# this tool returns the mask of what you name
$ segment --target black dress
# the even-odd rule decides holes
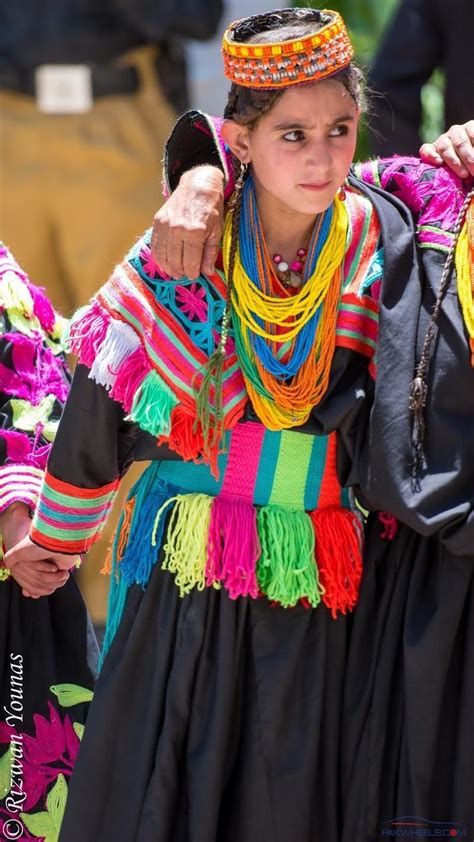
[[[107,639],[112,641],[101,669],[70,793],[61,833],[61,842],[262,842],[311,842],[315,838],[338,842],[341,834],[340,763],[343,688],[350,614],[334,617],[323,603],[314,609],[299,602],[286,609],[263,595],[232,598],[224,587],[193,587],[181,595],[170,569],[161,568],[171,537],[157,537],[154,553],[151,538],[163,480],[192,493],[218,493],[219,482],[226,484],[235,438],[248,435],[248,428],[264,435],[255,494],[272,487],[273,443],[291,440],[291,448],[279,492],[293,501],[299,469],[298,447],[326,447],[326,435],[363,411],[372,380],[367,371],[374,348],[363,334],[355,338],[357,318],[349,339],[341,321],[327,398],[298,431],[271,432],[264,429],[249,406],[233,430],[219,481],[211,478],[208,466],[182,462],[170,448],[126,418],[117,399],[122,369],[132,383],[132,355],[119,363],[98,364],[97,350],[81,356],[48,465],[48,482],[61,491],[64,508],[69,505],[69,529],[49,537],[45,523],[46,501],[40,500],[32,535],[35,541],[67,550],[76,530],[82,541],[92,541],[73,521],[78,499],[108,499],[132,459],[153,461],[132,491],[118,535],[125,535],[131,500],[135,502],[124,555],[112,574]],[[144,300],[153,306],[164,297],[167,317],[175,313],[196,343],[203,334],[203,323],[186,320],[174,307],[174,289],[181,300],[199,302],[222,318],[222,302],[210,297],[211,280],[202,276],[197,282],[154,280],[146,236],[99,294],[77,333],[83,338],[90,331],[103,338],[95,347],[113,348],[113,336],[127,337],[136,350],[135,336],[111,320],[105,341],[99,323],[107,295],[114,295],[113,319],[131,312],[134,325],[145,323]],[[114,622],[129,551],[135,546],[138,567],[152,554],[148,579],[126,587],[120,621]],[[377,306],[362,282],[360,296],[349,305],[370,323]],[[312,483],[325,474],[325,458],[307,464]],[[141,274],[132,301],[127,271],[138,262]],[[303,543],[295,542],[296,567],[302,566]],[[372,203],[362,200],[372,220]],[[93,378],[108,379],[108,390]],[[184,539],[196,528],[190,521]],[[374,261],[372,279],[381,271]],[[238,473],[244,474],[247,467],[241,460]],[[154,324],[145,334],[153,340]],[[250,449],[245,454],[251,462],[255,454]],[[282,530],[278,539],[284,547],[285,535]]]
[[[414,486],[411,476],[413,457],[409,403],[410,381],[421,353],[428,322],[438,291],[453,222],[452,192],[448,178],[441,170],[437,190],[424,208],[418,228],[420,278],[407,280],[398,273],[384,277],[380,307],[377,383],[367,438],[359,455],[352,462],[352,481],[359,483],[361,500],[370,509],[380,508],[398,518],[398,529],[392,540],[381,538],[380,523],[371,515],[366,528],[365,568],[359,605],[354,617],[345,686],[342,756],[344,815],[343,842],[364,842],[411,833],[437,838],[443,835],[471,839],[474,833],[474,734],[472,719],[474,704],[474,438],[471,427],[474,416],[474,374],[454,274],[443,303],[430,361],[428,401],[426,406],[425,463]],[[383,186],[409,196],[412,166],[395,183],[393,173],[382,165],[377,172]]]
[[[384,838],[474,838],[474,676],[474,438],[471,431],[474,414],[474,373],[457,292],[455,272],[444,300],[432,352],[426,413],[425,462],[417,491],[412,490],[412,421],[409,409],[410,390],[455,224],[467,187],[444,168],[434,170],[411,158],[396,157],[355,166],[356,175],[372,187],[371,194],[382,222],[385,257],[380,312],[377,376],[373,409],[340,428],[339,461],[341,480],[356,488],[362,504],[373,512],[381,511],[399,520],[396,535],[373,514],[368,516],[363,576],[359,603],[353,617],[345,682],[340,764],[342,787],[343,842],[372,842]],[[199,161],[222,167],[231,193],[231,167],[222,142],[211,141],[208,123],[220,123],[195,110],[183,116],[175,127],[167,146],[166,173],[170,189],[175,187],[183,170],[193,165],[194,149],[199,148]],[[405,210],[409,209],[416,227],[415,232]]]

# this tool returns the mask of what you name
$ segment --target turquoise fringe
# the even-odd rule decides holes
[[[160,520],[154,544],[152,544],[152,535],[156,514],[165,502],[179,492],[179,488],[158,479],[159,462],[154,462],[145,471],[132,488],[127,499],[135,498],[135,502],[127,545],[121,561],[117,561],[117,549],[124,518],[124,513],[120,518],[114,539],[112,553],[112,567],[108,605],[106,628],[100,661],[101,667],[121,622],[127,599],[128,592],[131,586],[137,584],[144,589],[148,584],[154,565],[158,559],[162,541],[168,518],[165,514]]]

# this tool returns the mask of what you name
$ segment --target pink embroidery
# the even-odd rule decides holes
[[[192,283],[188,288],[180,285],[176,287],[176,302],[181,311],[191,319],[196,319],[202,322],[207,321],[207,314],[208,310],[207,306],[205,289],[196,283]]]
[[[151,252],[150,246],[144,243],[140,251],[139,257],[143,267],[143,270],[147,276],[153,279],[159,277],[163,274],[154,259]]]
[[[396,517],[386,512],[379,512],[378,518],[384,527],[380,535],[381,538],[385,540],[393,540],[397,534],[398,528],[398,521]]]

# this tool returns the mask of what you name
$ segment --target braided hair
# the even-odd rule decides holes
[[[205,445],[205,452],[216,448],[222,440],[223,432],[222,381],[226,339],[230,323],[230,314],[235,259],[238,245],[242,192],[247,174],[247,168],[233,155],[233,164],[236,180],[234,192],[227,210],[233,213],[227,282],[227,302],[223,318],[220,343],[206,364],[202,382],[197,394],[197,416],[202,428]],[[274,43],[304,37],[321,29],[331,20],[327,12],[308,8],[290,8],[252,16],[241,21],[233,30],[235,38],[240,42]],[[254,130],[261,118],[268,113],[284,93],[286,88],[276,90],[248,88],[232,83],[223,117]],[[363,74],[355,64],[350,63],[347,67],[330,77],[343,85],[361,111],[364,105],[363,90]],[[210,407],[211,388],[215,394],[215,408],[213,416]],[[315,84],[310,82],[302,84]]]

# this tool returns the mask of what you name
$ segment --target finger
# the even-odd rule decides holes
[[[443,158],[439,154],[436,149],[435,145],[431,143],[426,143],[421,146],[419,151],[420,157],[423,161],[425,163],[433,165],[438,166],[443,164]]]
[[[473,147],[474,133],[474,129],[471,130],[468,128],[469,124],[458,126],[453,126],[449,132],[451,139],[457,155],[461,162],[470,174],[474,174],[474,152]]]
[[[6,567],[11,570],[17,563],[25,561],[33,561],[47,558],[51,554],[46,550],[34,544],[27,538],[25,538],[15,547],[7,552],[4,558]]]
[[[212,237],[209,237],[204,246],[202,261],[202,271],[206,274],[212,274],[215,270],[215,265],[220,249],[220,242]]]
[[[204,243],[199,240],[191,240],[183,243],[183,272],[186,277],[193,280],[199,277],[201,273],[201,266],[203,259],[204,247]]]
[[[44,572],[38,571],[34,565],[29,563],[20,563],[14,567],[12,574],[13,578],[22,586],[28,586],[35,587],[43,582],[47,582],[49,587],[64,583],[69,578],[69,574],[65,570],[53,571],[49,568]]]
[[[57,589],[56,587],[44,586],[32,586],[28,585],[24,588],[22,588],[22,594],[29,596],[30,598],[37,599],[47,596],[51,596]]]
[[[435,142],[435,147],[438,153],[442,158],[445,165],[447,166],[461,178],[465,178],[468,174],[467,170],[458,155],[452,139],[452,135],[447,133],[440,136]]]
[[[160,211],[155,216],[153,226],[151,241],[151,250],[153,258],[158,265],[168,273],[167,254],[167,229],[161,220]]]
[[[169,242],[168,246],[167,263],[168,261],[169,270],[168,274],[170,274],[173,279],[177,280],[183,277],[185,273],[183,266],[183,255],[185,243],[182,239],[174,238]]]
[[[43,573],[33,578],[33,583],[35,587],[41,589],[46,588],[48,589],[60,587],[65,584],[69,577],[69,574],[59,573],[61,574],[47,574]]]
[[[53,562],[43,561],[32,561],[30,564],[31,570],[37,573],[56,573],[59,569]]]
[[[55,553],[51,557],[54,562],[59,570],[68,572],[73,571],[81,566],[81,560],[80,556],[74,555],[70,555]]]

